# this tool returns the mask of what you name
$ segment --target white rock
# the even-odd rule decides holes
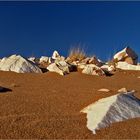
[[[84,63],[80,63],[78,64],[74,63],[76,66],[77,64],[79,69],[83,69],[88,65]]]
[[[102,67],[101,65],[101,69],[105,70],[109,72],[112,72],[116,70],[116,69],[112,64],[111,66],[107,65],[103,65]]]
[[[44,63],[42,62],[49,63],[49,57],[43,56],[42,55],[39,61],[39,63]]]
[[[57,51],[54,51],[52,57],[54,59],[59,59],[61,57]]]
[[[34,57],[29,57],[28,60],[34,63],[35,63],[35,59],[37,58]]]
[[[94,103],[88,106],[82,110],[80,111],[87,114],[87,125],[88,129],[92,131],[95,135],[95,131],[100,129],[103,128],[107,127],[111,124],[117,122],[126,121],[124,120],[140,117],[140,100],[134,96],[132,92],[129,92],[125,94],[119,94],[105,98],[101,99]]]
[[[30,61],[24,58],[19,55],[13,55],[7,58],[3,58],[1,62],[0,63],[0,70],[5,71],[13,71],[19,73],[42,73],[41,69],[33,63]]]
[[[97,91],[104,92],[109,92],[111,90],[103,88],[101,89],[100,89]]]
[[[136,65],[138,60],[138,55],[129,47],[124,48],[122,51],[120,51],[114,55],[114,59],[118,59],[116,60],[121,61],[127,62],[127,63]]]
[[[64,75],[63,71],[59,69],[57,65],[54,63],[50,64],[47,68],[50,72],[55,72],[61,75]]]
[[[140,70],[140,65],[133,65],[129,64],[126,62],[118,62],[116,67],[123,70]]]
[[[99,67],[93,64],[87,64],[82,71],[82,73],[90,75],[96,75],[100,76],[105,75],[105,72]]]
[[[46,68],[51,72],[55,72],[61,74],[59,75],[64,75],[70,73],[68,72],[72,71],[72,65],[69,64],[64,61],[54,61],[56,62],[51,64]]]

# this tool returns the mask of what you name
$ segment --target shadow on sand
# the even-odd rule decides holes
[[[8,88],[2,87],[0,85],[0,93],[9,92],[13,91],[12,90]]]

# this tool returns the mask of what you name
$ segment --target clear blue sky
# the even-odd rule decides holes
[[[140,53],[140,2],[41,2],[0,2],[0,57],[7,56],[13,54],[20,54],[24,56],[29,56],[34,55],[38,57],[42,55],[51,55],[54,50],[58,50],[62,55],[66,56],[71,46],[75,46],[79,44],[86,49],[87,53],[91,55],[94,54],[101,59],[106,60],[111,57],[113,53],[121,49],[127,45],[131,46],[139,55]]]

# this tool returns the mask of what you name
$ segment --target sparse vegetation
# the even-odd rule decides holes
[[[75,47],[77,48],[72,48],[70,49],[68,57],[69,57],[72,62],[75,61],[81,61],[86,58],[86,54],[84,50],[85,49],[83,49],[79,47]]]

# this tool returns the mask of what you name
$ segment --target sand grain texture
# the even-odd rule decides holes
[[[130,120],[123,122],[113,124],[109,127],[98,131],[96,135],[93,135],[92,132],[87,129],[86,124],[86,115],[81,113],[80,114],[80,110],[97,100],[106,97],[116,94],[119,88],[125,87],[129,90],[133,89],[137,91],[136,96],[140,98],[140,85],[139,87],[140,80],[137,76],[140,76],[140,72],[136,71],[118,71],[114,76],[108,77],[102,77],[86,75],[75,72],[69,74],[65,76],[61,76],[57,74],[48,72],[43,74],[19,74],[12,72],[0,72],[0,86],[6,87],[12,89],[12,92],[7,92],[0,95],[0,138],[3,139],[18,138],[23,139],[27,138],[32,139],[36,138],[55,139],[102,139],[109,139],[113,138],[120,139],[136,139],[140,138],[140,118]],[[105,93],[97,90],[102,88],[106,88],[111,90]]]

